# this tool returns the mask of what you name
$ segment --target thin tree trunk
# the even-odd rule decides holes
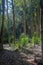
[[[41,12],[41,37],[42,45],[41,43],[42,53],[42,63],[43,61],[43,0],[40,0]]]
[[[23,7],[24,11],[23,9],[24,19],[24,33],[26,36],[26,22],[27,24],[26,17],[26,0],[23,0],[23,5],[24,9]]]
[[[43,59],[43,9],[41,9],[41,34],[42,46],[42,61]]]
[[[33,36],[34,32],[34,17],[32,9],[33,4],[32,6],[33,1],[31,0],[31,36]]]
[[[6,0],[7,6],[7,14],[8,26],[8,42],[10,46],[10,36],[9,25],[9,19],[8,8],[8,0]]]
[[[31,33],[32,37],[34,33],[34,22],[33,18],[34,20],[33,15],[31,12],[32,17],[31,20]]]
[[[40,9],[41,8],[37,9],[36,14],[37,12],[36,21],[36,32],[38,37],[40,33]]]
[[[4,34],[4,10],[5,6],[4,8],[5,2],[5,0],[2,0],[2,22],[1,33],[1,37],[0,46],[0,50],[4,49],[3,48],[3,44]]]
[[[16,28],[15,21],[15,17],[14,6],[14,1],[12,0],[12,7],[13,13],[12,11],[13,15],[13,25],[14,37],[14,43],[15,45],[16,37]]]

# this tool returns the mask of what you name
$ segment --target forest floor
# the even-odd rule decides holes
[[[38,63],[34,61],[35,55],[37,60],[41,59],[41,55],[42,57],[41,52],[41,47],[39,46],[35,46],[35,48],[32,48],[32,47],[29,49],[24,48],[23,51],[19,52],[17,48],[17,50],[12,50],[11,46],[10,48],[9,45],[4,45],[4,49],[7,49],[0,52],[0,65],[43,65],[43,64],[36,64]],[[27,52],[28,52],[28,53],[27,54]]]

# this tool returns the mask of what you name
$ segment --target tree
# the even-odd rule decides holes
[[[2,6],[1,8],[2,4],[2,1],[0,0],[0,32],[1,30],[1,24],[2,16],[1,14],[2,10]]]
[[[5,4],[5,0],[2,0],[2,22],[1,33],[1,39],[0,46],[0,50],[4,49],[3,48],[3,44],[4,34],[4,14]]]
[[[8,27],[8,42],[10,46],[10,36],[9,25],[9,19],[8,8],[8,0],[6,0],[7,6],[7,15]]]
[[[12,0],[12,8],[13,12],[12,10],[13,16],[13,25],[14,37],[14,43],[15,45],[16,35],[16,28],[15,21],[15,17],[14,6],[14,1]]]
[[[36,7],[37,5],[36,10],[36,30],[37,36],[41,36],[39,35],[40,33],[40,7],[39,2],[38,0]]]
[[[33,0],[31,0],[31,6],[30,4],[31,12],[31,34],[33,37],[34,31],[34,13],[33,4],[34,6]]]
[[[39,22],[39,17],[40,15],[39,14],[40,10],[35,12],[37,13],[36,16],[36,31],[38,37],[39,35],[40,30],[39,32],[40,25]],[[39,8],[38,7],[38,9],[39,9]]]
[[[43,61],[43,0],[40,0],[41,12],[41,36],[42,46],[41,44],[42,48],[41,46],[42,50],[42,63]]]
[[[26,0],[23,0],[23,8],[24,20],[24,33],[26,36],[26,22],[27,24],[26,17]]]
[[[17,6],[22,13],[22,17],[21,17],[23,20],[23,26],[24,34],[26,35],[27,34],[27,30],[25,29],[27,29],[26,24],[27,26],[27,17],[26,13],[27,15],[26,11],[28,10],[26,10],[29,3],[29,1],[27,0],[21,0],[23,1],[18,0],[14,0],[15,4],[16,2],[16,8]],[[19,15],[20,17],[20,14]]]

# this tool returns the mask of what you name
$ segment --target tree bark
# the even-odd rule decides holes
[[[43,58],[43,9],[41,9],[41,34],[42,46],[42,60]]]
[[[36,18],[36,31],[38,37],[40,34],[40,6],[36,11],[36,15],[37,13]]]
[[[7,15],[8,27],[8,42],[10,46],[10,36],[9,25],[9,19],[8,8],[8,0],[6,0],[7,6]]]
[[[42,53],[42,62],[43,60],[43,0],[40,0],[41,12],[41,37],[42,45],[41,43]]]
[[[27,24],[26,17],[26,0],[23,0],[23,8],[24,20],[24,33],[26,36],[26,22]]]
[[[1,35],[0,46],[0,50],[3,50],[3,45],[4,33],[4,10],[5,6],[4,8],[5,2],[5,0],[2,0],[2,24],[1,31]]]
[[[14,43],[15,45],[16,37],[16,28],[15,21],[15,17],[14,6],[14,1],[12,0],[12,8],[13,12],[12,10],[13,16],[13,25],[14,37]]]
[[[32,11],[33,5],[32,6],[33,2],[32,0],[31,1],[31,7],[30,5],[31,9],[31,38],[33,36],[34,32],[34,12]]]

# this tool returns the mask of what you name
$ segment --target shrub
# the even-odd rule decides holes
[[[29,41],[29,37],[27,36],[23,33],[22,33],[19,40],[19,47],[26,46],[27,43],[28,45]]]
[[[36,32],[34,32],[34,34],[32,38],[32,44],[34,45],[35,44],[39,44],[41,40],[41,36],[37,36]]]

